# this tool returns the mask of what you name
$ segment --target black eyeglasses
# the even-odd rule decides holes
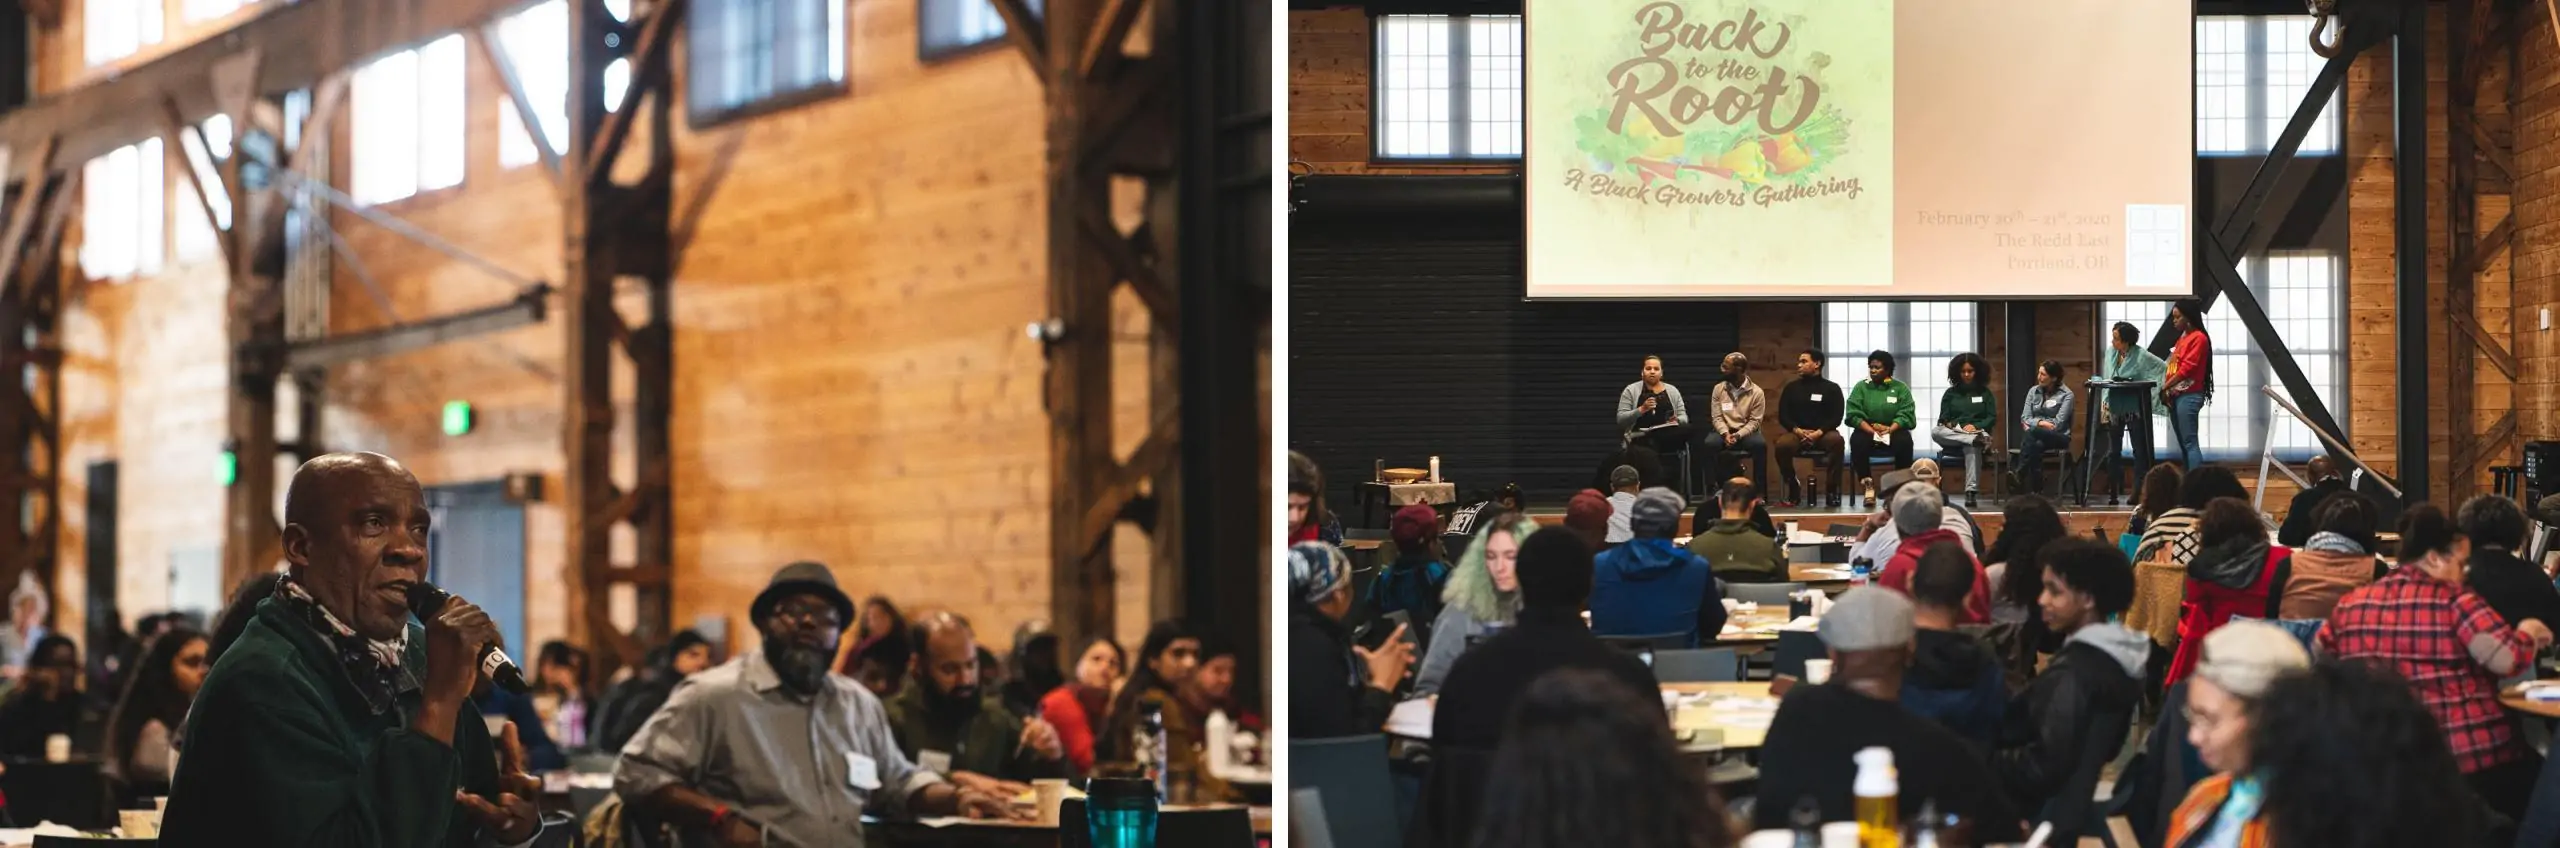
[[[774,608],[772,614],[775,618],[791,621],[813,623],[829,627],[842,627],[842,615],[832,605],[816,604],[814,605],[781,605]]]

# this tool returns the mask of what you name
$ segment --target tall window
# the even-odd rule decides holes
[[[163,165],[164,147],[157,137],[110,152],[86,163],[82,177],[82,239],[77,258],[85,274],[92,279],[118,279],[156,273],[162,265],[166,185]]]
[[[94,65],[110,62],[132,55],[143,46],[158,43],[163,36],[163,0],[89,0],[83,6],[84,54],[87,64]]]
[[[2207,16],[2196,20],[2196,143],[2198,154],[2255,154],[2270,150],[2326,60],[2311,52],[2307,42],[2312,20],[2306,16]],[[2301,145],[2301,153],[2330,154],[2339,150],[2339,99],[2333,95]]]
[[[1375,19],[1376,45],[1373,66],[1373,157],[1380,159],[1517,159],[1522,155],[1523,133],[1522,103],[1523,75],[1522,20],[1519,16],[1385,15]]]
[[[919,57],[930,59],[944,56],[1002,38],[1007,33],[1007,25],[990,0],[918,0]],[[1031,0],[1027,5],[1035,15],[1042,11],[1042,0]]]
[[[191,23],[209,20],[225,16],[252,4],[255,0],[184,0],[183,7],[184,19]]]
[[[845,33],[843,0],[703,0],[691,4],[688,13],[688,110],[694,123],[712,122],[770,104],[791,103],[808,96],[841,89],[845,76]]]
[[[568,132],[567,100],[570,85],[568,11],[565,0],[545,0],[501,21],[499,49],[504,50],[537,113],[546,141],[555,152],[565,151]],[[511,168],[539,161],[540,155],[511,101],[499,104],[500,136],[499,159],[501,167]],[[608,112],[618,107],[630,82],[631,62],[626,56],[607,65],[602,78],[601,98]],[[608,12],[618,19],[627,18],[627,2],[606,3]]]
[[[1949,386],[1945,369],[1956,354],[1975,350],[1978,345],[1976,304],[1969,302],[1853,302],[1824,304],[1821,334],[1825,376],[1845,387],[1868,378],[1866,356],[1874,350],[1893,352],[1897,360],[1895,377],[1910,385],[1915,399],[1915,450],[1926,455],[1927,430],[1937,419],[1939,398]]]
[[[400,200],[421,192],[460,185],[464,172],[465,114],[463,38],[450,34],[415,49],[386,55],[357,71],[351,87],[351,192],[359,203],[376,204]]]
[[[2253,460],[2271,444],[2281,458],[2299,461],[2318,451],[2320,444],[2308,428],[2266,399],[2261,388],[2281,385],[2232,309],[2219,303],[2208,311],[2203,325],[2211,342],[2214,393],[2199,419],[2199,438],[2208,458],[2219,461]],[[2324,405],[2335,415],[2343,410],[2344,364],[2343,324],[2340,318],[2344,268],[2340,257],[2324,251],[2277,251],[2242,262],[2240,273],[2269,314],[2274,327]],[[2102,321],[2109,329],[2118,320],[2133,323],[2147,346],[2164,325],[2169,304],[2156,302],[2107,302],[2102,309]],[[2155,421],[2155,438],[2161,452],[2173,452],[2176,445],[2164,419]],[[2111,329],[2101,335],[2102,345],[2113,336]]]
[[[218,227],[229,227],[231,208],[228,193],[220,186],[216,164],[231,153],[231,125],[228,115],[216,115],[202,123],[203,142],[213,148],[208,152],[192,135],[182,136],[182,149],[197,184],[204,187],[206,203],[199,203],[194,196],[195,188],[180,183],[176,199],[177,221],[174,237],[176,257],[182,262],[193,262],[219,258],[219,243],[215,234]],[[214,217],[208,221],[205,210],[208,205]]]

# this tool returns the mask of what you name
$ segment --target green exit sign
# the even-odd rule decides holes
[[[468,401],[455,400],[446,402],[443,407],[441,419],[443,432],[450,436],[460,436],[470,433],[475,425],[473,406]]]

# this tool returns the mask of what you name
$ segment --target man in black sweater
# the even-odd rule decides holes
[[[2460,507],[2457,521],[2473,546],[2467,577],[2471,589],[2512,626],[2528,619],[2542,621],[2546,627],[2560,624],[2560,588],[2538,567],[2518,557],[2528,524],[2520,506],[2503,496],[2491,494],[2474,497]]]
[[[1801,452],[1811,450],[1824,453],[1825,476],[1821,491],[1828,493],[1829,507],[1841,505],[1840,476],[1845,447],[1840,428],[1844,419],[1846,394],[1840,386],[1822,376],[1823,358],[1819,351],[1807,350],[1800,353],[1795,363],[1799,377],[1784,386],[1776,414],[1781,428],[1773,447],[1782,467],[1788,495],[1780,506],[1811,505],[1812,492],[1803,491],[1795,466]]]
[[[1517,553],[1516,573],[1522,606],[1515,624],[1461,655],[1440,687],[1433,718],[1432,742],[1435,759],[1406,845],[1460,848],[1470,844],[1492,757],[1514,704],[1539,676],[1560,668],[1592,669],[1617,677],[1636,692],[1658,692],[1659,685],[1651,670],[1633,655],[1610,647],[1593,635],[1580,616],[1594,581],[1591,547],[1569,529],[1550,527],[1531,534]]]
[[[2291,501],[2278,535],[2278,543],[2287,547],[2302,547],[2317,529],[2316,518],[2320,504],[2332,495],[2348,491],[2348,487],[2334,460],[2325,453],[2311,458],[2308,468],[2313,485],[2300,491]]]
[[[1834,669],[1829,683],[1797,686],[1787,693],[1765,737],[1754,817],[1757,828],[1789,828],[1794,808],[1808,800],[1819,808],[1823,822],[1853,821],[1852,785],[1857,769],[1852,756],[1863,748],[1881,746],[1893,750],[1901,820],[1916,816],[1925,804],[1973,823],[1975,841],[1986,843],[2017,840],[2021,822],[1997,788],[1980,754],[1944,725],[1908,711],[1899,702],[1915,642],[1914,605],[1901,592],[1881,587],[1862,587],[1843,594],[1820,622],[1820,634]]]

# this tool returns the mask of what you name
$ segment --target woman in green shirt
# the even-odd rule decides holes
[[[1948,366],[1949,387],[1942,396],[1932,436],[1942,450],[1962,454],[1966,468],[1965,487],[1966,509],[1976,508],[1983,455],[1991,444],[1992,433],[1996,430],[1997,403],[1988,387],[1988,362],[1976,353],[1966,352],[1953,357]]]
[[[1908,469],[1912,463],[1912,444],[1910,430],[1915,422],[1915,405],[1908,385],[1894,378],[1896,359],[1891,353],[1877,349],[1867,357],[1869,379],[1855,383],[1850,389],[1845,410],[1846,421],[1855,432],[1849,440],[1852,467],[1863,471],[1878,450],[1889,452],[1894,470]]]

